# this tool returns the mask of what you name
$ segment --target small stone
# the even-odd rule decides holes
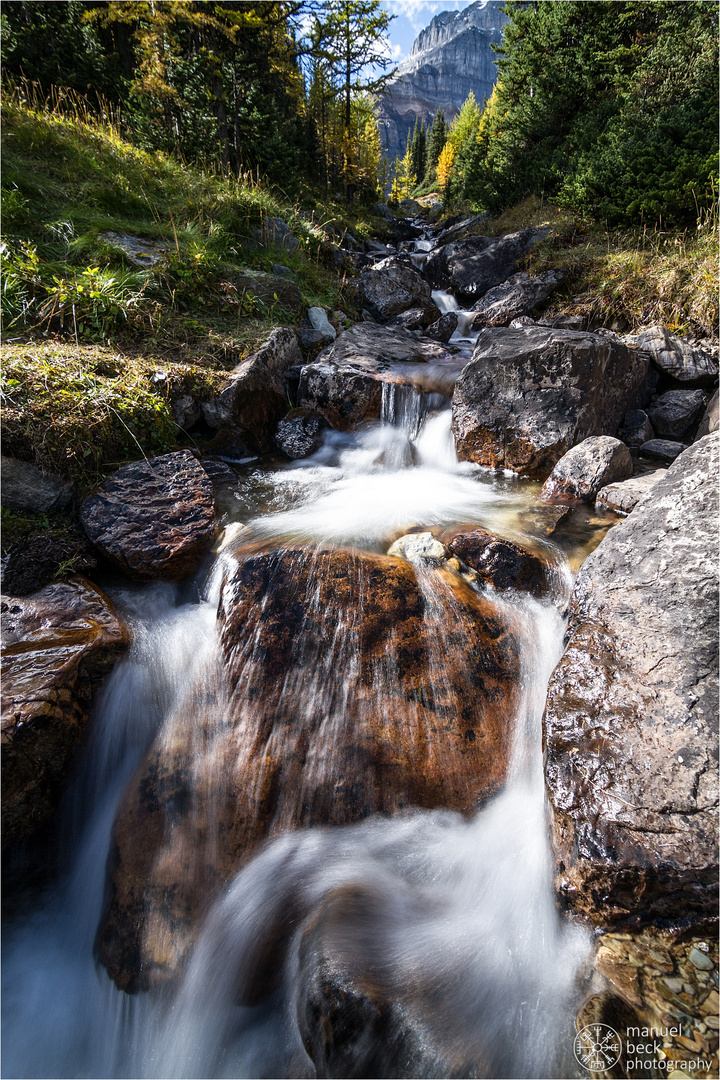
[[[683,981],[679,978],[666,978],[662,980],[666,986],[674,993],[679,993],[682,989],[683,985]]]
[[[337,332],[328,319],[327,314],[323,308],[315,306],[308,309],[308,318],[314,330],[320,332],[329,341],[334,341],[337,336]]]
[[[462,566],[457,558],[449,558],[446,563],[447,567],[457,572],[461,572]]]
[[[676,1069],[668,1073],[669,1080],[692,1080],[688,1073]]]
[[[712,990],[702,1004],[700,1011],[702,1015],[714,1014],[717,1015],[720,1010],[720,998],[716,990]]]
[[[709,971],[713,970],[714,965],[707,955],[694,946],[690,951],[688,958],[695,968],[704,971]]]
[[[429,561],[438,561],[444,559],[447,554],[445,547],[429,532],[423,532],[404,535],[394,542],[388,550],[387,555],[403,558],[412,563],[421,563]]]
[[[676,1041],[683,1047],[688,1050],[695,1052],[699,1052],[702,1048],[699,1043],[696,1042],[692,1039],[685,1036],[678,1036]]]
[[[714,1031],[718,1031],[720,1028],[720,1019],[715,1015],[710,1015],[705,1018],[705,1023],[708,1028]]]

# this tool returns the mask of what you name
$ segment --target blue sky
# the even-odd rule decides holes
[[[383,0],[383,5],[389,13],[396,16],[390,24],[389,35],[392,59],[394,64],[398,63],[407,56],[414,41],[420,30],[427,26],[435,15],[442,11],[463,9],[469,5],[470,0]]]

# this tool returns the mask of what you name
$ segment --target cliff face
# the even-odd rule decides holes
[[[398,67],[396,77],[388,85],[388,93],[380,100],[376,109],[382,144],[389,158],[404,153],[408,136],[418,116],[428,127],[439,108],[444,110],[447,121],[455,117],[471,89],[480,105],[491,94],[497,75],[491,44],[500,42],[506,17],[499,9],[503,0],[479,0],[460,12],[441,12],[418,36],[407,59]]]

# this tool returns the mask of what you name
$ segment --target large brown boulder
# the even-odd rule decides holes
[[[716,432],[687,449],[624,521],[615,526],[581,567],[571,601],[566,650],[550,681],[544,724],[547,790],[553,811],[557,888],[570,908],[605,927],[630,919],[642,923],[658,918],[692,920],[717,913],[717,718],[718,708],[717,477],[719,436]]]
[[[339,430],[351,430],[365,420],[380,419],[384,384],[391,382],[416,382],[417,365],[430,361],[446,362],[449,350],[437,341],[417,337],[407,329],[361,323],[340,334],[335,342],[321,353],[313,363],[304,366],[301,373],[298,392],[298,405],[321,412],[333,427]]]
[[[25,598],[3,596],[0,606],[3,642],[2,759],[2,840],[4,848],[26,839],[49,822],[70,779],[83,736],[94,691],[129,645],[129,633],[106,596],[88,581],[79,576],[49,586]]]
[[[614,435],[626,410],[634,406],[641,397],[648,366],[648,357],[626,346],[613,336],[532,326],[519,329],[505,328],[490,329],[481,333],[471,360],[456,383],[453,399],[453,428],[459,458],[490,467],[502,467],[544,480],[556,463],[574,444],[592,435]]]
[[[506,775],[519,673],[517,645],[502,616],[458,577],[443,569],[417,571],[403,560],[377,555],[295,549],[242,554],[223,585],[220,606],[220,655],[218,666],[159,734],[127,796],[115,824],[108,912],[98,934],[99,955],[118,986],[132,991],[176,973],[208,903],[266,837],[303,826],[352,823],[375,813],[398,813],[410,807],[449,807],[469,813],[501,787]]]
[[[273,449],[273,436],[277,423],[287,411],[288,405],[286,382],[286,375],[290,367],[302,364],[303,358],[295,331],[287,328],[274,330],[262,345],[228,375],[227,382],[213,399],[202,404],[203,416],[213,430],[228,429],[239,432],[248,444],[256,451],[265,452]]]
[[[216,531],[213,486],[205,471],[188,450],[131,463],[122,468],[105,481],[98,492],[88,497],[82,505],[80,516],[86,534],[99,551],[130,577],[137,580],[165,579],[178,581],[197,570],[212,543]]]

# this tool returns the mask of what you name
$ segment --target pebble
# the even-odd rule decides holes
[[[697,948],[692,947],[689,954],[689,959],[693,966],[702,971],[712,971],[714,966],[712,962],[708,956]]]
[[[705,1025],[710,1029],[717,1032],[720,1028],[720,1019],[715,1015],[710,1015],[705,1018]]]

